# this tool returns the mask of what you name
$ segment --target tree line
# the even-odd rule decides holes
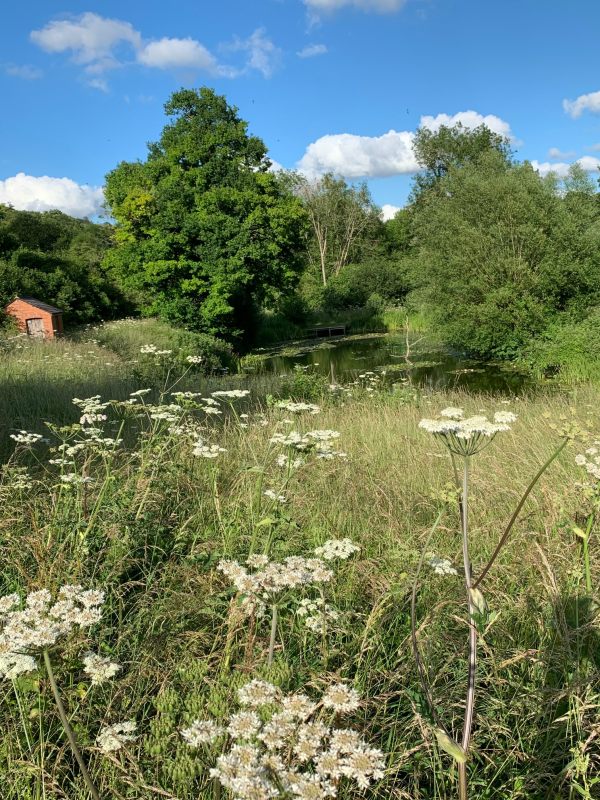
[[[596,183],[576,164],[565,179],[540,176],[528,162],[517,162],[508,140],[486,128],[442,127],[435,132],[423,127],[415,134],[414,151],[420,167],[407,205],[385,224],[365,185],[352,185],[331,174],[312,180],[293,172],[273,172],[265,143],[248,132],[248,124],[228,102],[209,88],[176,91],[164,107],[168,120],[158,141],[149,144],[146,159],[118,164],[106,177],[106,206],[115,223],[99,225],[71,219],[57,212],[38,214],[0,208],[0,299],[16,293],[36,294],[64,308],[76,322],[119,315],[124,309],[160,316],[180,326],[222,337],[242,348],[254,344],[261,314],[266,310],[297,321],[318,308],[336,312],[352,306],[399,304],[426,315],[437,336],[451,345],[484,357],[516,358],[540,342],[595,319],[600,281],[600,207]]]

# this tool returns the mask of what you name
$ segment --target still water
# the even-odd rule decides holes
[[[292,372],[295,367],[305,367],[328,376],[331,382],[348,382],[355,379],[365,372],[370,371],[380,374],[384,371],[386,383],[409,381],[415,385],[437,390],[461,388],[473,391],[517,393],[531,382],[526,375],[505,364],[474,361],[460,354],[433,345],[423,337],[414,335],[408,346],[404,335],[387,334],[350,337],[296,343],[269,352],[262,365],[264,371],[284,374]]]

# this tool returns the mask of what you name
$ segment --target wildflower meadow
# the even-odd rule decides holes
[[[66,366],[84,346],[101,365],[114,363],[101,344],[29,344],[17,358],[37,364],[38,385],[61,369],[60,415],[39,415],[39,399],[16,379],[22,402],[5,406],[1,499],[0,692],[2,798],[9,800],[136,798],[257,800],[339,798],[450,799],[599,797],[600,788],[600,640],[598,631],[596,523],[600,499],[600,418],[594,387],[524,393],[518,397],[430,391],[369,376],[340,385],[317,381],[202,374],[202,358],[145,342],[133,364],[123,359],[98,371],[99,391],[79,391],[93,384],[93,363]]]

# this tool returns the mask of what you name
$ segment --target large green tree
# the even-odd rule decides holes
[[[453,126],[441,125],[436,131],[425,127],[418,128],[414,138],[413,145],[414,154],[421,170],[415,177],[413,187],[413,198],[417,198],[424,192],[436,186],[451,168],[457,168],[477,163],[482,156],[491,151],[496,151],[507,164],[511,161],[512,152],[508,138],[491,130],[483,124],[471,129],[459,123]]]
[[[583,315],[600,300],[600,250],[598,233],[598,206],[588,183],[575,172],[565,192],[552,177],[544,179],[528,164],[512,164],[492,148],[474,162],[452,167],[439,180],[439,191],[424,192],[415,210],[413,227],[416,243],[414,273],[435,319],[436,329],[449,343],[484,356],[511,357],[520,353],[529,340],[540,334],[557,314]]]
[[[375,237],[382,225],[378,209],[373,202],[366,184],[355,186],[347,184],[345,180],[330,173],[311,181],[301,174],[293,173],[289,177],[295,193],[301,198],[311,223],[311,234],[307,240],[307,255],[313,269],[320,277],[324,288],[332,278],[337,277],[347,264],[360,258],[364,253],[366,243]]]
[[[110,264],[125,284],[137,293],[144,311],[190,327],[230,338],[250,338],[254,310],[259,305],[294,286],[303,267],[302,246],[306,216],[301,204],[270,171],[264,142],[248,134],[247,125],[225,98],[206,88],[176,91],[164,107],[170,122],[166,125],[158,142],[150,144],[145,162],[121,162],[106,178],[106,198],[117,224],[115,249],[109,255]]]

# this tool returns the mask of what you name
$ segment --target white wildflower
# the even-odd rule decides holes
[[[83,657],[84,671],[91,679],[92,685],[98,685],[104,683],[118,673],[122,668],[120,664],[111,661],[110,659],[88,651]]]
[[[214,398],[219,397],[229,399],[237,399],[246,397],[250,394],[250,390],[242,390],[237,389],[233,390],[223,390],[212,392],[211,395]]]
[[[287,502],[287,498],[283,494],[279,494],[275,491],[271,489],[268,489],[263,492],[264,496],[273,501],[281,504],[285,504]]]
[[[321,546],[315,549],[315,555],[327,561],[338,559],[346,560],[354,553],[360,550],[359,546],[353,543],[351,539],[346,537],[342,539],[329,539]]]
[[[136,723],[133,721],[127,721],[104,727],[100,732],[96,739],[96,743],[100,750],[106,754],[120,750],[127,742],[135,740]]]
[[[230,736],[235,739],[246,739],[254,737],[258,732],[261,726],[261,720],[255,712],[251,711],[241,711],[231,716],[227,730]]]
[[[180,734],[189,746],[196,748],[204,744],[208,744],[213,742],[223,734],[223,729],[217,725],[213,720],[196,720],[187,728],[180,730]]]
[[[325,708],[331,708],[337,713],[347,713],[355,710],[359,707],[360,697],[357,691],[343,683],[338,683],[329,687],[323,696],[322,701]]]
[[[451,562],[447,559],[436,556],[431,556],[427,561],[437,575],[458,575],[457,570],[453,567]]]

